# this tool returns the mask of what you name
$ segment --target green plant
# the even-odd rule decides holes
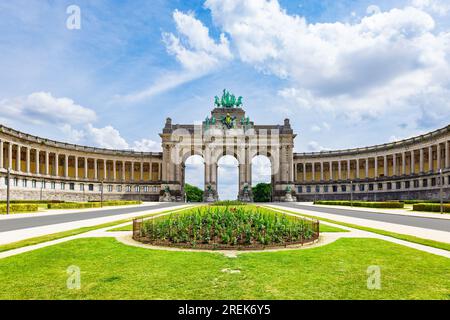
[[[271,184],[265,183],[259,183],[254,187],[252,188],[253,198],[254,202],[269,202],[271,201],[271,197],[272,189]]]
[[[189,202],[202,202],[203,200],[203,194],[204,194],[203,190],[202,190],[195,186],[193,186],[189,184],[185,184],[184,190],[186,194],[187,200]]]
[[[11,214],[15,213],[28,212],[33,212],[38,211],[39,206],[36,204],[28,203],[30,204],[19,204],[13,203],[11,204],[10,205],[10,212]],[[1,204],[0,207],[0,212],[1,214],[5,214],[7,211],[7,205],[5,204]]]
[[[423,211],[436,212],[440,212],[440,204],[432,203],[419,203],[417,204],[413,204],[413,210],[416,211]],[[450,213],[450,204],[443,204],[443,212]]]
[[[102,206],[101,202],[66,202],[64,203],[50,203],[47,205],[48,209],[73,209],[94,208],[99,208]],[[115,200],[111,200],[109,201],[105,201],[103,202],[103,206],[113,206],[130,205],[141,204],[141,202],[139,201],[131,201]]]
[[[221,201],[217,201],[211,204],[213,206],[238,206],[247,205],[247,203],[237,200],[225,200]]]
[[[315,239],[318,235],[318,226],[313,221],[285,215],[265,208],[247,206],[223,207],[206,206],[184,212],[142,222],[141,231],[143,237],[142,242],[172,245],[179,245],[195,247],[199,245],[207,245],[218,247],[261,245],[283,245],[292,243],[307,242]]]

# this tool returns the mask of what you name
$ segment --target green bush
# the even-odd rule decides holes
[[[406,204],[414,204],[431,203],[440,203],[440,200],[405,200],[401,202],[404,202]],[[446,203],[450,202],[447,200],[442,201],[445,203]]]
[[[157,244],[193,246],[200,245],[208,245],[216,248],[232,246],[242,246],[281,245],[311,240],[317,235],[311,221],[275,212],[269,209],[249,206],[225,207],[218,207],[207,206],[180,213],[175,213],[168,216],[147,220],[142,223],[141,230],[143,237],[142,241]]]
[[[189,184],[185,184],[184,189],[187,199],[188,202],[203,202],[203,198],[204,192],[199,188],[195,186],[193,186]]]
[[[328,205],[349,206],[353,205],[355,207],[381,208],[404,208],[404,203],[400,202],[393,201],[387,202],[377,202],[355,201],[352,202],[348,201],[326,201],[320,200],[322,201],[315,201],[314,204]]]
[[[48,209],[74,209],[95,208],[100,208],[101,206],[101,202],[67,202],[65,203],[49,203],[48,205]],[[139,201],[131,201],[115,200],[111,200],[109,201],[105,201],[103,202],[103,206],[117,206],[128,205],[141,204],[141,202]]]
[[[416,211],[421,211],[436,212],[440,212],[440,204],[430,203],[419,203],[417,204],[413,204],[413,210]],[[450,213],[450,204],[444,204],[443,207],[443,212]]]
[[[271,184],[265,183],[259,183],[254,187],[252,188],[253,198],[254,202],[270,202],[271,200],[272,188]]]
[[[10,213],[32,212],[34,212],[38,211],[38,204],[10,204]],[[1,204],[0,207],[0,212],[1,214],[5,214],[7,211],[7,205],[5,204]]]
[[[10,203],[13,204],[39,204],[56,203],[62,203],[65,201],[55,200],[10,200]],[[7,201],[3,200],[1,202],[0,200],[0,204],[6,204]]]

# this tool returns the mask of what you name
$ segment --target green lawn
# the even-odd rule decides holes
[[[0,260],[0,299],[450,299],[450,263],[448,259],[377,239],[341,239],[329,245],[305,250],[243,254],[236,258],[228,258],[218,253],[158,251],[123,245],[111,237],[75,240]],[[81,268],[81,290],[70,290],[66,288],[67,275],[66,270],[71,264]],[[365,270],[373,264],[381,267],[381,290],[369,290],[366,286],[368,276]],[[234,274],[221,272],[227,268],[242,271]]]

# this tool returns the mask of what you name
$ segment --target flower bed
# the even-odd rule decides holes
[[[250,206],[235,207],[207,206],[199,208],[193,209],[163,217],[144,221],[136,219],[133,224],[133,238],[138,241],[155,245],[202,249],[231,249],[235,250],[258,249],[269,247],[286,246],[296,244],[303,244],[317,240],[319,236],[319,221],[287,216],[268,209]]]

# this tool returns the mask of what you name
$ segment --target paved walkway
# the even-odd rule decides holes
[[[441,242],[450,243],[450,220],[446,220],[418,217],[413,217],[390,214],[352,210],[348,210],[341,208],[331,208],[319,206],[306,206],[299,203],[276,203],[267,205],[279,209],[285,209],[296,212],[342,222],[374,228],[409,235]]]
[[[3,220],[0,221],[0,228],[7,231],[0,232],[0,244],[5,244],[18,241],[40,236],[50,234],[71,230],[83,227],[87,227],[140,216],[145,214],[149,214],[171,208],[182,208],[190,205],[175,203],[159,203],[150,205],[131,206],[120,208],[100,210],[89,210],[80,212],[45,216],[41,217],[33,217]]]
[[[312,248],[329,244],[341,238],[374,238],[383,240],[402,245],[425,252],[445,257],[450,259],[450,251],[435,248],[405,241],[377,234],[326,222],[320,222],[324,224],[334,226],[350,232],[340,232],[322,233],[320,238],[317,243],[301,247],[261,250],[258,252],[293,250],[306,249]],[[124,226],[129,225],[129,222],[117,226],[104,228],[78,235],[21,248],[0,253],[0,259],[9,257],[53,245],[81,238],[113,237],[124,244],[153,250],[188,251],[202,251],[200,250],[191,250],[172,248],[156,247],[144,244],[134,241],[131,237],[131,232],[108,232],[107,230]],[[230,251],[226,250],[220,251],[213,251],[209,250],[208,252],[221,253],[228,257],[233,258],[240,254],[250,253],[256,251]],[[169,214],[168,212],[163,214],[156,215],[148,219],[150,219]]]

